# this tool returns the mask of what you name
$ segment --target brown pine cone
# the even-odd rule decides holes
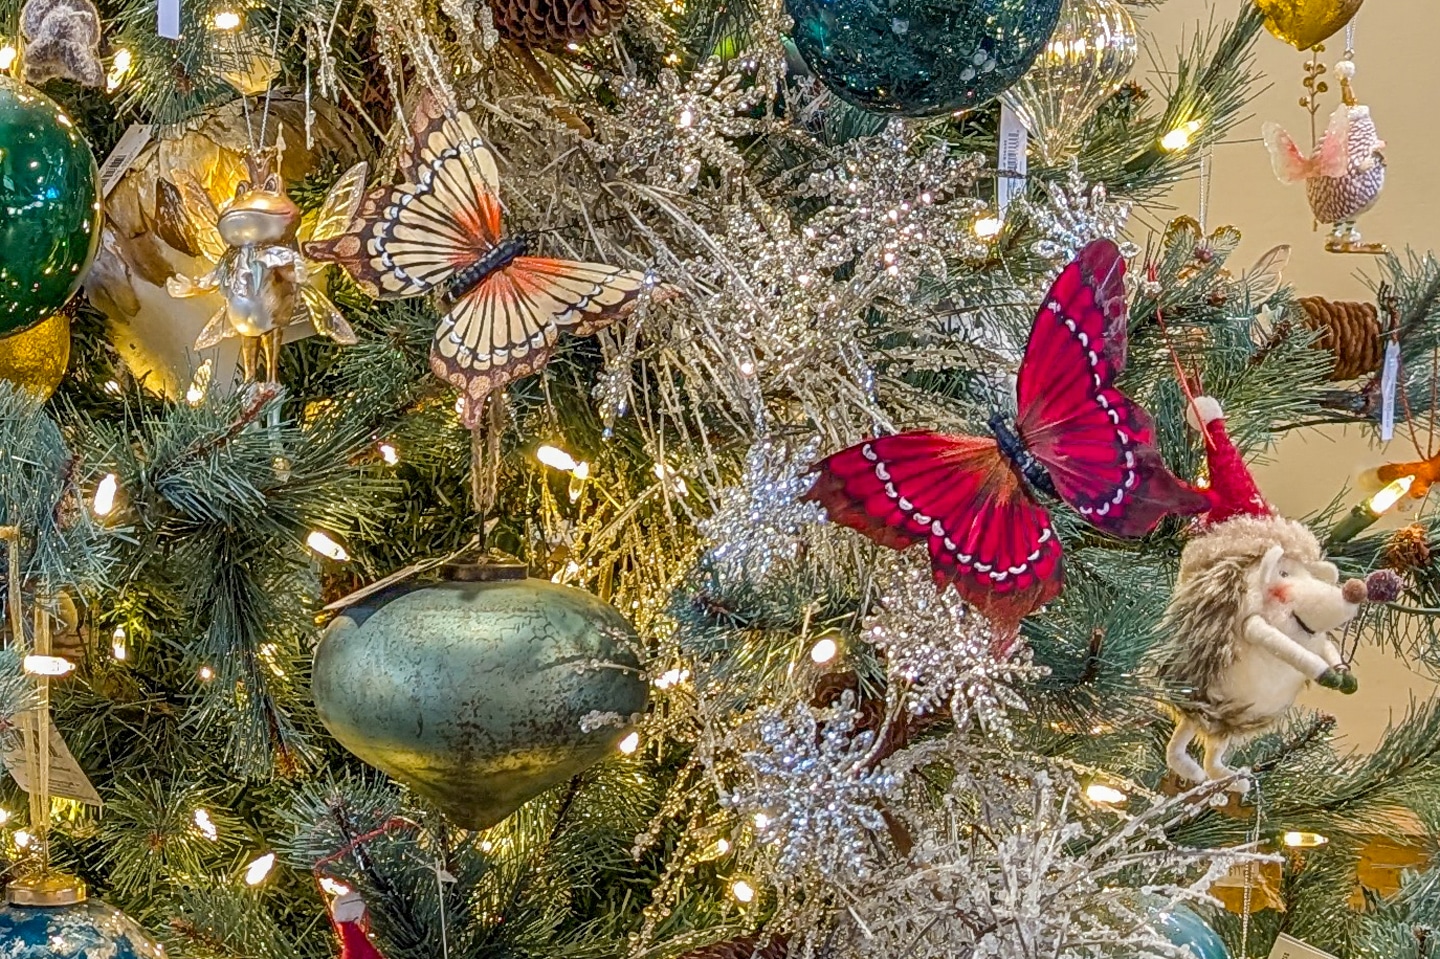
[[[788,959],[788,942],[785,936],[774,936],[764,940],[753,937],[743,937],[714,944],[682,955],[679,959]]]
[[[1422,524],[1411,524],[1395,531],[1391,536],[1386,546],[1384,556],[1385,564],[1392,569],[1403,572],[1423,568],[1429,565],[1432,557],[1428,531]]]
[[[1316,345],[1335,356],[1335,364],[1329,379],[1336,381],[1350,380],[1380,371],[1384,347],[1377,309],[1374,304],[1344,301],[1332,301],[1319,297],[1305,297],[1297,301],[1305,313],[1304,323],[1308,328],[1322,332]]]
[[[573,43],[578,44],[607,33],[619,23],[626,10],[626,0],[491,0],[495,26],[502,37],[526,48],[561,50]]]

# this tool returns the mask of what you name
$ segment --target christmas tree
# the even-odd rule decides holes
[[[739,959],[1267,955],[1282,932],[1346,959],[1427,955],[1438,916],[1426,836],[1440,819],[1440,708],[1420,703],[1365,757],[1339,749],[1330,717],[1290,707],[1304,683],[1351,694],[1358,638],[1434,656],[1440,573],[1432,558],[1431,460],[1382,467],[1373,497],[1310,517],[1279,518],[1245,465],[1284,432],[1322,424],[1431,432],[1440,331],[1440,262],[1376,250],[1354,228],[1383,183],[1384,165],[1346,57],[1320,55],[1360,2],[1254,0],[1199,31],[1149,87],[1135,78],[1140,32],[1122,0],[790,1],[422,0],[0,0],[0,371],[0,535],[6,558],[0,837],[12,902],[0,914],[0,954],[220,959],[545,957]],[[1303,105],[1317,122],[1314,152],[1269,129],[1280,176],[1305,182],[1314,214],[1375,281],[1374,303],[1321,302],[1282,285],[1283,249],[1250,266],[1231,260],[1239,234],[1185,216],[1151,231],[1130,212],[1202,170],[1209,150],[1247,121],[1256,43],[1313,49]],[[1413,524],[1392,534],[1371,525],[1402,497],[1421,503]]]

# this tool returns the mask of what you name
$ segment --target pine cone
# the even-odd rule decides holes
[[[1432,557],[1428,531],[1422,524],[1412,524],[1397,530],[1392,534],[1386,547],[1384,557],[1386,565],[1392,569],[1404,572],[1423,568],[1429,565]]]
[[[626,0],[492,0],[492,9],[496,28],[502,37],[526,48],[560,50],[573,43],[578,44],[607,33],[617,25],[626,11]]]
[[[1369,303],[1327,300],[1321,297],[1305,297],[1297,301],[1305,313],[1304,323],[1308,328],[1322,332],[1317,345],[1335,356],[1335,364],[1330,376],[1331,381],[1345,381],[1378,372],[1382,363],[1383,345],[1377,307]]]
[[[788,959],[788,942],[785,936],[773,936],[764,941],[755,937],[743,937],[714,944],[682,955],[679,959]]]

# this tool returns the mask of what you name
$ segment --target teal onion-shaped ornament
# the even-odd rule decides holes
[[[614,608],[584,591],[525,577],[523,567],[458,566],[451,581],[389,590],[346,609],[328,628],[316,652],[311,687],[322,723],[352,754],[406,784],[466,829],[493,826],[539,793],[570,778],[616,750],[631,716],[645,710],[649,686],[640,675],[634,629]]]
[[[14,79],[0,74],[0,337],[25,330],[45,320],[66,303],[80,285],[97,252],[100,239],[100,180],[93,152],[68,115],[53,100]]]
[[[0,955],[10,959],[164,959],[166,952],[139,925],[119,911],[98,900],[91,899],[67,905],[41,906],[0,905]]]
[[[886,0],[786,0],[787,10],[794,21],[792,40],[808,65],[833,93],[854,105],[870,111],[916,117],[934,116],[980,106],[1020,80],[1044,48],[1058,22],[1063,0]]]
[[[1150,917],[1155,929],[1167,938],[1174,945],[1185,948],[1197,959],[1231,959],[1228,950],[1222,938],[1195,912],[1185,905],[1178,903],[1161,908],[1150,909]]]

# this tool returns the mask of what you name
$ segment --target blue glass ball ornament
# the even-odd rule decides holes
[[[162,946],[149,937],[140,926],[119,911],[100,901],[91,899],[73,905],[36,907],[0,904],[0,955],[8,959],[164,959],[166,954]]]
[[[1154,927],[1174,945],[1187,948],[1197,959],[1231,959],[1228,950],[1223,940],[1199,915],[1185,905],[1179,903],[1161,908],[1151,908],[1150,915]]]
[[[792,39],[809,66],[835,95],[865,110],[914,117],[934,116],[982,105],[1019,80],[1046,45],[1057,24],[1064,0],[785,0],[794,24]]]

